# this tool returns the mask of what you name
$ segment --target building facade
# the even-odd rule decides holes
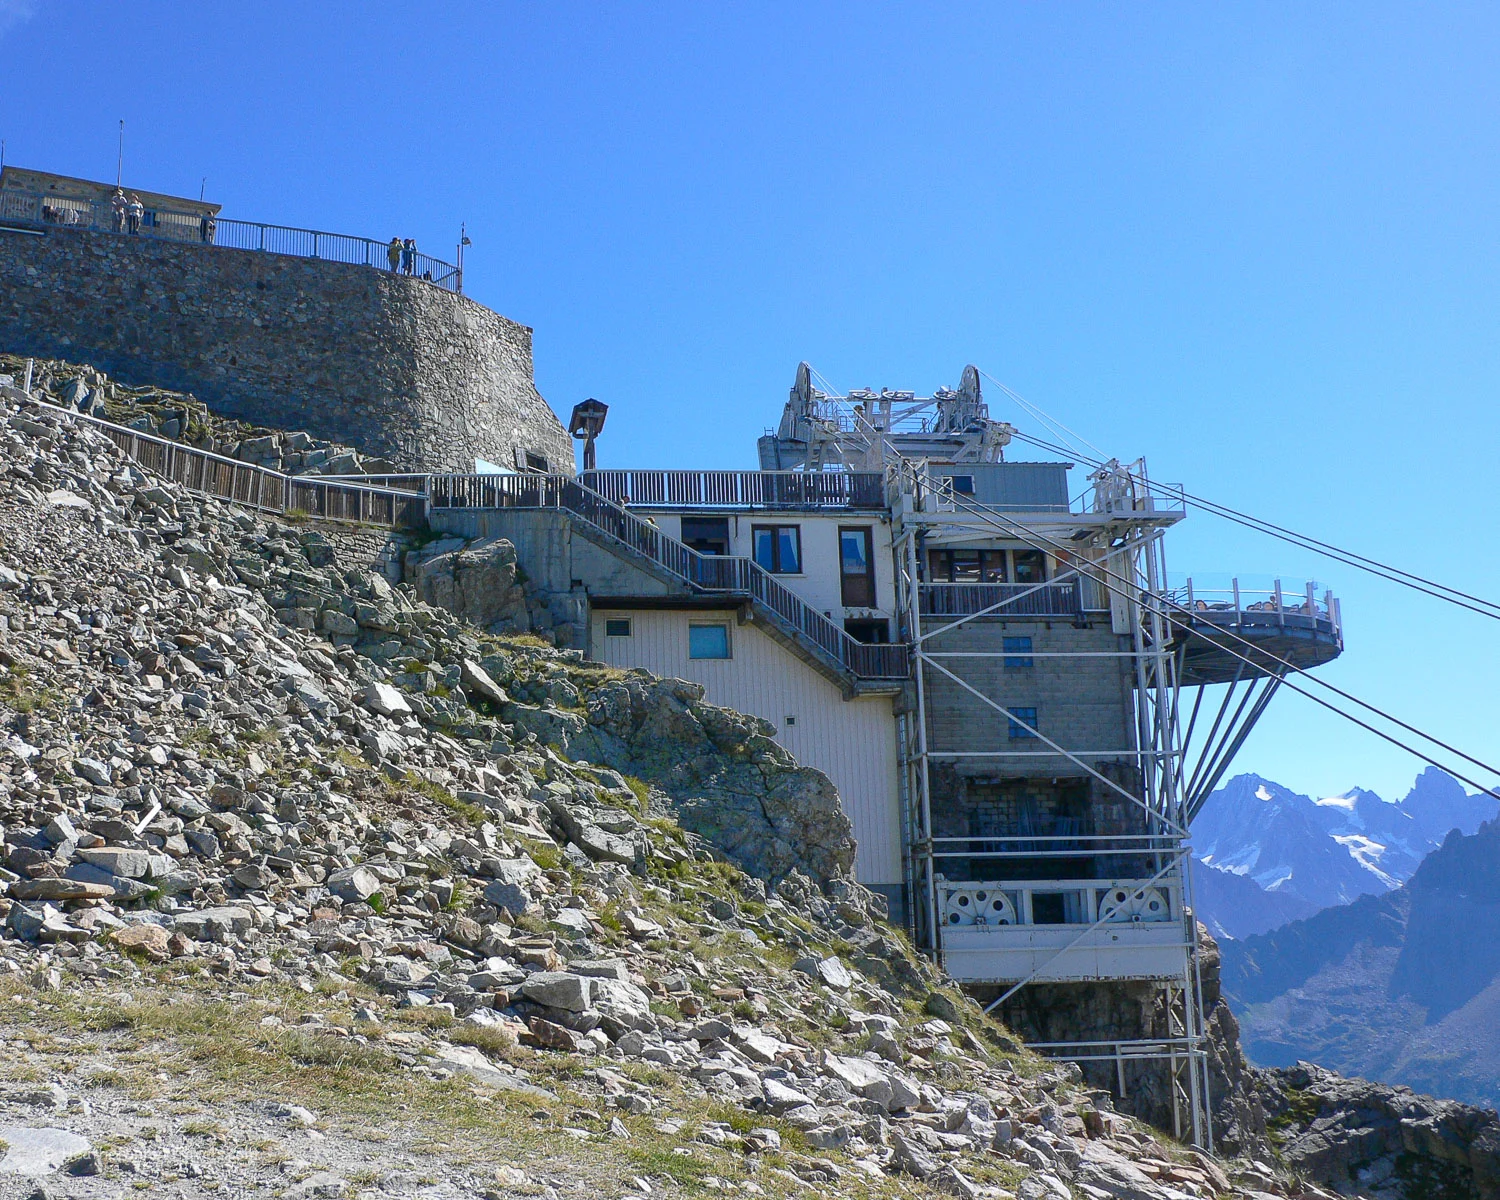
[[[1155,1098],[1151,1115],[1206,1145],[1207,1068],[1198,1006],[1197,941],[1186,870],[1189,823],[1285,674],[1332,659],[1342,648],[1338,602],[1311,590],[1207,596],[1167,585],[1163,538],[1187,513],[1136,464],[1095,463],[1079,496],[1070,489],[1071,463],[1006,461],[1014,429],[990,418],[972,366],[954,390],[829,395],[802,365],[777,430],[759,441],[760,472],[588,471],[578,475],[475,479],[435,498],[434,522],[470,535],[504,534],[516,542],[529,574],[573,593],[586,617],[591,658],[703,683],[710,701],[763,717],[801,762],[823,770],[837,786],[860,843],[856,871],[948,970],[1045,1052],[1080,1061],[1102,1086]],[[1100,1013],[1094,1024],[1058,1026],[1060,1011]],[[529,522],[552,521],[546,540],[528,535]],[[546,544],[546,559],[527,564],[527,544]],[[1056,1004],[1057,989],[1087,992]]]

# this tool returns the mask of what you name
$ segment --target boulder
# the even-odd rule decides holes
[[[389,717],[411,715],[412,709],[400,691],[388,684],[377,681],[370,683],[363,698],[363,704],[371,710]]]
[[[466,692],[473,697],[477,697],[497,707],[510,703],[510,697],[489,675],[482,666],[470,659],[464,657],[461,661],[461,683]]]

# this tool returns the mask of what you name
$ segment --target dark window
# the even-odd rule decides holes
[[[1023,584],[1034,584],[1044,582],[1046,578],[1045,554],[1038,550],[1017,550],[1013,552],[1015,582]]]
[[[994,550],[932,550],[929,555],[932,582],[983,583],[1005,582],[1007,576],[1004,551]]]
[[[850,637],[859,642],[867,644],[889,644],[889,624],[888,620],[858,619],[845,620],[845,631]]]
[[[1003,649],[1006,656],[1003,661],[1004,668],[1008,670],[1033,667],[1032,650],[1032,639],[1028,637],[1003,637]]]
[[[1013,740],[1031,739],[1039,736],[1034,731],[1038,728],[1037,709],[1033,707],[1011,707],[1006,710],[1010,717],[1008,724],[1008,737]]]
[[[631,619],[626,618],[622,619],[605,619],[605,633],[607,637],[628,637],[632,636]]]
[[[875,583],[872,547],[872,530],[868,527],[841,527],[839,531],[841,579],[841,602],[845,607],[870,608],[875,606]]]
[[[800,527],[793,525],[763,526],[752,526],[753,558],[762,568],[773,573],[798,574],[802,572],[802,558],[800,540]]]
[[[730,548],[728,517],[684,517],[682,519],[682,542],[699,553],[714,555],[728,555]]]
[[[527,471],[538,473],[548,473],[548,464],[545,457],[528,451],[524,456]]]
[[[728,625],[720,623],[713,624],[689,624],[689,658],[694,659],[730,659],[730,654]]]
[[[1066,907],[1063,893],[1051,893],[1033,892],[1031,899],[1033,923],[1043,925],[1058,925],[1066,923]]]
[[[974,477],[970,475],[954,475],[950,477],[952,481],[952,488],[955,493],[965,495],[972,495],[974,491]]]

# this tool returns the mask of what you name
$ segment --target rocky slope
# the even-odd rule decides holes
[[[1274,932],[1224,946],[1224,987],[1239,1009],[1247,1050],[1257,1062],[1281,1067],[1306,1058],[1338,1070],[1488,1106],[1500,1103],[1500,846],[1500,822],[1492,822],[1470,837],[1453,833],[1404,886],[1391,893],[1328,910]]]
[[[181,441],[204,450],[288,474],[313,475],[377,474],[395,470],[389,461],[364,457],[352,447],[314,437],[303,431],[284,431],[257,426],[215,413],[191,394],[150,386],[128,386],[113,380],[92,366],[56,360],[38,360],[0,353],[0,379],[9,375],[13,386],[23,386],[30,367],[33,395],[45,395],[67,408],[97,416],[148,434]]]
[[[421,602],[367,567],[385,539],[378,532],[284,526],[145,478],[92,429],[9,394],[0,441],[0,882],[0,1038],[0,1195],[70,1195],[495,1196],[591,1194],[960,1195],[1156,1200],[1267,1190],[1317,1195],[1262,1164],[1225,1165],[1165,1144],[1076,1083],[1077,1069],[1038,1062],[917,960],[870,894],[845,876],[853,848],[828,781],[791,761],[757,721],[708,706],[692,686],[599,667],[528,637],[495,637]]]
[[[1239,938],[1265,932],[1328,907],[1349,903],[1364,895],[1379,895],[1404,883],[1453,828],[1470,834],[1500,809],[1493,797],[1468,794],[1456,780],[1435,768],[1427,768],[1400,802],[1388,802],[1369,790],[1355,788],[1340,796],[1313,799],[1255,775],[1239,775],[1212,794],[1194,824],[1195,887],[1201,913],[1215,935]]]
[[[1261,1075],[1262,1093],[1271,1112],[1272,1131],[1283,1159],[1293,1170],[1324,1181],[1344,1194],[1366,1195],[1381,1200],[1478,1196],[1486,1199],[1500,1195],[1500,1114],[1418,1095],[1408,1090],[1347,1078],[1305,1062]]]

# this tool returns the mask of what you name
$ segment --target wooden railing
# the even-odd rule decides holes
[[[580,482],[615,503],[651,507],[720,507],[881,509],[884,505],[884,474],[877,472],[719,471],[634,470],[600,470],[581,473]]]
[[[1077,579],[1068,582],[1055,584],[1002,583],[923,583],[919,588],[921,611],[923,616],[958,617],[974,615],[998,605],[993,614],[997,618],[1032,616],[1078,618],[1084,610],[1081,586]]]
[[[839,668],[865,680],[893,680],[907,678],[907,648],[902,645],[875,645],[857,642],[829,618],[794,594],[750,558],[700,554],[571,476],[531,475],[429,475],[428,496],[432,508],[493,508],[558,509],[568,513],[665,569],[697,590],[749,598],[787,632],[814,648]]]
[[[266,511],[401,528],[418,527],[426,517],[426,499],[419,493],[382,488],[327,477],[291,476],[208,452],[183,443],[133,430],[105,420],[31,399],[39,408],[92,424],[133,460],[147,470],[179,484],[191,491]]]

